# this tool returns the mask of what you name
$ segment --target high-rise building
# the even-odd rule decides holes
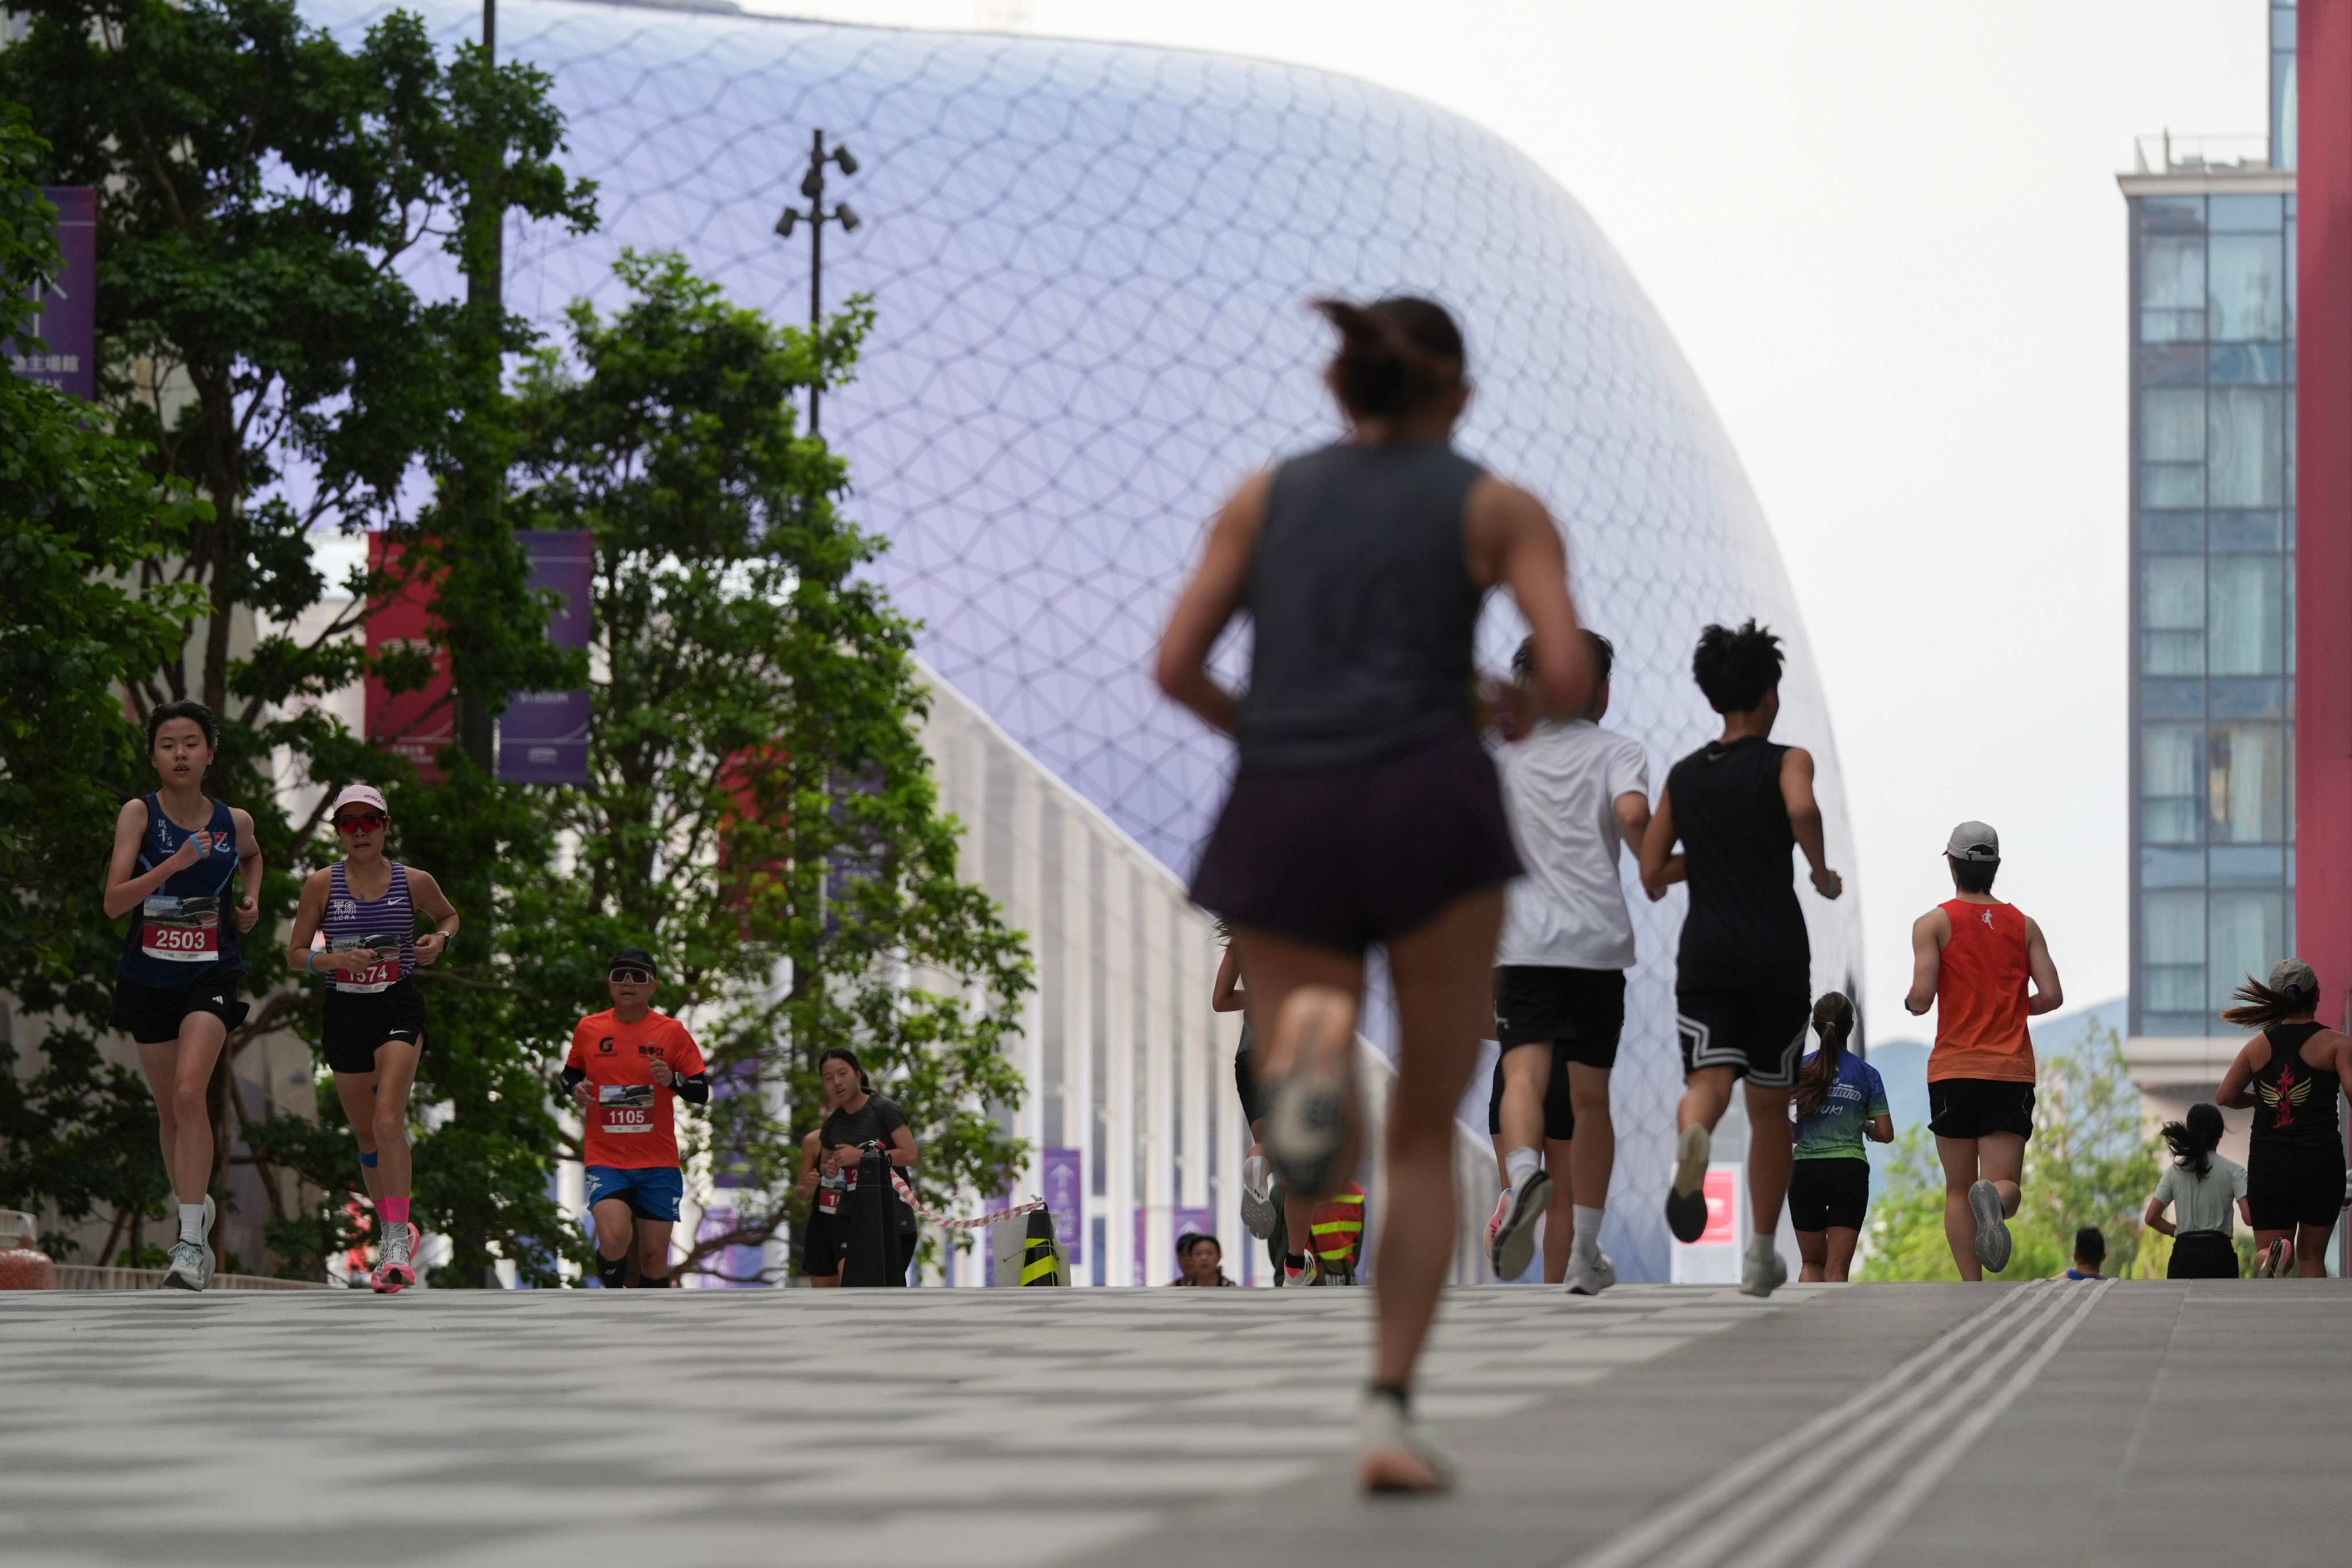
[[[2210,1093],[2241,1041],[2215,1018],[2239,981],[2294,949],[2294,559],[2295,7],[2270,7],[2270,127],[2267,138],[2144,138],[2137,169],[2118,177],[2130,214],[2131,914],[2130,1061],[2138,1086],[2168,1115]]]

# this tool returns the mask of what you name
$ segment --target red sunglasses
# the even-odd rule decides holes
[[[339,833],[349,834],[375,831],[382,828],[387,820],[383,814],[369,812],[347,814],[337,818],[335,825]]]

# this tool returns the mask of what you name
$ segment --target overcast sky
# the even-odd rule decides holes
[[[1203,47],[1318,65],[1411,92],[1477,121],[1522,148],[1584,204],[1628,261],[1706,385],[1770,519],[1823,668],[1860,850],[1873,1037],[1919,1032],[1902,1013],[1910,918],[1949,892],[1937,853],[1955,821],[1981,816],[2003,835],[2003,891],[2042,922],[2073,1005],[2102,1001],[2126,990],[2126,211],[2114,182],[2142,132],[2260,132],[2267,117],[2263,0],[1998,0],[1937,7],[1847,0],[1192,0],[1181,5],[1129,0],[752,0],[749,8],[905,25],[1013,29]]]

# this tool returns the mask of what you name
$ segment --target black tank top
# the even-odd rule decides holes
[[[1685,847],[1689,900],[1679,945],[1677,989],[1685,992],[1810,993],[1810,945],[1794,885],[1791,855],[1795,841],[1780,786],[1781,761],[1789,748],[1752,735],[1727,744],[1715,742],[1675,764],[1666,785],[1675,830]]]
[[[2339,1142],[2337,1100],[2338,1084],[2335,1075],[2315,1071],[2302,1059],[2301,1047],[2326,1026],[2316,1022],[2273,1025],[2264,1033],[2272,1049],[2269,1060],[2253,1074],[2255,1106],[2250,1142],[2279,1145],[2336,1145]]]
[[[1466,501],[1483,470],[1442,442],[1401,445],[1338,445],[1285,462],[1274,473],[1244,595],[1255,635],[1249,688],[1240,701],[1239,757],[1243,771],[1302,771],[1360,765],[1448,735],[1475,737],[1472,643],[1483,593],[1470,578],[1464,539]]]

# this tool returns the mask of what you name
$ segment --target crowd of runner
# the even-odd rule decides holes
[[[1807,1279],[1845,1279],[1868,1209],[1866,1143],[1894,1137],[1884,1084],[1854,1050],[1852,1000],[1815,991],[1796,859],[1814,897],[1839,899],[1809,752],[1770,739],[1780,708],[1781,642],[1756,621],[1705,628],[1690,668],[1721,733],[1672,766],[1654,799],[1642,743],[1606,728],[1615,648],[1578,621],[1561,531],[1538,500],[1458,454],[1450,437],[1471,395],[1460,330],[1431,300],[1319,304],[1342,341],[1327,374],[1349,437],[1247,480],[1221,511],[1159,649],[1160,688],[1237,743],[1238,767],[1191,886],[1229,941],[1212,1005],[1244,1014],[1234,1076],[1252,1138],[1241,1211],[1291,1287],[1352,1282],[1365,1223],[1353,1058],[1366,952],[1384,948],[1401,1042],[1388,1111],[1372,1367],[1359,1421],[1360,1480],[1373,1490],[1440,1490],[1453,1477],[1411,1416],[1412,1374],[1454,1254],[1454,1116],[1486,1038],[1498,1042],[1487,1116],[1504,1189],[1486,1238],[1498,1277],[1521,1275],[1542,1237],[1546,1279],[1591,1296],[1616,1279],[1601,1244],[1617,1142],[1610,1099],[1635,947],[1620,857],[1652,901],[1686,886],[1674,991],[1684,1078],[1664,1218],[1685,1243],[1705,1233],[1714,1135],[1738,1091],[1746,1110],[1748,1237],[1738,1288],[1767,1296],[1788,1277],[1775,1240],[1785,1205]],[[138,1044],[179,1217],[165,1284],[202,1291],[211,1278],[215,1151],[205,1094],[226,1037],[243,1023],[241,939],[256,927],[262,866],[251,816],[204,793],[219,734],[202,705],[174,701],[147,717],[157,788],[119,813],[104,909],[129,923],[111,1021]],[[2007,1268],[2035,1105],[2029,1019],[2063,1005],[2060,979],[2039,926],[1991,892],[2002,855],[1991,826],[1965,822],[1944,846],[1954,894],[1915,921],[1909,1012],[1938,1016],[1927,1076],[1950,1250],[1965,1280]],[[459,916],[430,874],[388,858],[385,796],[355,784],[327,810],[343,858],[306,879],[285,961],[324,985],[322,1041],[379,1229],[373,1289],[395,1293],[416,1280],[407,1103],[431,1025],[416,971],[445,953]],[[2228,1021],[2256,1031],[2219,1087],[2219,1104],[2253,1110],[2249,1164],[2221,1159],[2220,1110],[2202,1104],[2163,1131],[2176,1158],[2148,1205],[2147,1225],[2173,1237],[2176,1274],[2236,1273],[2232,1216],[2254,1230],[2262,1273],[2317,1275],[2346,1190],[2337,1088],[2352,1083],[2352,1039],[2316,1022],[2318,977],[2291,958],[2241,988]],[[607,964],[611,1008],[579,1021],[561,1076],[583,1119],[583,1159],[601,1285],[667,1287],[683,1191],[674,1105],[710,1100],[705,1059],[684,1025],[653,1008],[660,971],[650,952],[626,947]],[[829,1112],[803,1147],[803,1267],[817,1284],[852,1283],[846,1202],[864,1181],[887,1216],[876,1271],[904,1282],[914,1215],[887,1192],[919,1158],[912,1130],[845,1048],[821,1064]],[[1505,588],[1529,628],[1507,680],[1479,685],[1472,641],[1486,595]],[[1238,694],[1211,677],[1210,650],[1242,614],[1254,623],[1250,680]],[[1214,1237],[1186,1236],[1181,1285],[1230,1285]],[[2076,1259],[2095,1275],[2105,1241],[2086,1231]]]

